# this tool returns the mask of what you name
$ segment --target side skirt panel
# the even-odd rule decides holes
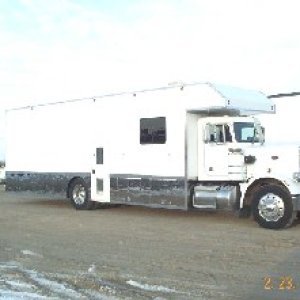
[[[76,177],[80,177],[84,179],[89,188],[90,186],[91,178],[90,173],[56,172],[37,172],[8,171],[6,174],[6,191],[27,191],[46,194],[53,194],[60,195],[66,198],[68,184],[72,178]]]
[[[111,203],[116,204],[137,205],[141,205],[151,207],[177,209],[186,209],[186,186],[184,177],[170,177],[150,176],[130,174],[110,174],[110,193]]]

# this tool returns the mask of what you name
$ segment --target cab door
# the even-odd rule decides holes
[[[228,153],[229,144],[232,139],[229,128],[228,124],[207,124],[205,129],[206,131],[206,139],[204,147],[204,164],[205,174],[214,178],[217,179],[220,177],[224,177],[228,176],[229,172]]]
[[[110,181],[109,174],[107,169],[107,165],[105,162],[104,152],[104,148],[103,147],[99,147],[95,149],[94,156],[94,161],[91,174],[91,200],[99,202],[110,202]]]
[[[207,123],[205,127],[204,159],[204,179],[215,180],[226,180],[241,181],[246,179],[246,167],[244,161],[244,152],[240,145],[234,142],[232,137],[233,133],[233,129],[228,124],[224,123],[211,124]]]

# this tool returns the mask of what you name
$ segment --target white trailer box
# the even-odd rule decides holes
[[[212,209],[234,207],[240,209],[250,206],[249,194],[255,183],[261,179],[253,168],[255,157],[247,153],[247,147],[256,150],[263,145],[263,134],[260,123],[252,116],[261,113],[275,113],[274,103],[260,92],[204,83],[199,83],[126,93],[107,95],[91,98],[38,105],[7,111],[7,151],[6,155],[7,171],[7,190],[25,190],[60,193],[65,192],[77,209],[86,209],[93,208],[95,203],[126,204],[146,205],[151,207]],[[299,194],[298,185],[294,185],[290,194],[293,205],[293,212],[297,210],[298,200],[292,195]],[[278,226],[278,220],[264,218],[266,227]],[[266,172],[263,166],[263,178]],[[299,172],[297,164],[295,172]]]
[[[275,103],[276,107],[276,115],[266,115],[260,116],[260,120],[263,122],[266,129],[266,139],[268,143],[275,144],[295,144],[300,145],[300,134],[298,129],[298,122],[300,107],[300,92],[295,92],[293,93],[286,93],[270,95],[269,98]]]

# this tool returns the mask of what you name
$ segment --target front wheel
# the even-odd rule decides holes
[[[280,229],[288,227],[292,224],[295,218],[296,214],[293,210],[293,205],[291,196],[287,190],[280,186],[271,184],[263,186],[255,192],[253,197],[252,206],[253,216],[257,223],[262,227],[270,229]]]
[[[89,194],[89,190],[85,182],[82,178],[75,178],[71,183],[69,189],[69,193],[71,202],[74,207],[79,210],[90,210],[95,208],[95,202],[90,200]]]

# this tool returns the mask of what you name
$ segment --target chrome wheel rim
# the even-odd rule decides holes
[[[265,195],[259,200],[258,208],[259,214],[265,221],[270,222],[276,222],[281,218],[284,216],[284,212],[285,208],[283,199],[277,195],[276,195],[272,193],[269,193]]]
[[[72,196],[73,200],[76,205],[80,205],[84,204],[86,196],[86,194],[85,187],[82,185],[76,185],[73,189]]]

